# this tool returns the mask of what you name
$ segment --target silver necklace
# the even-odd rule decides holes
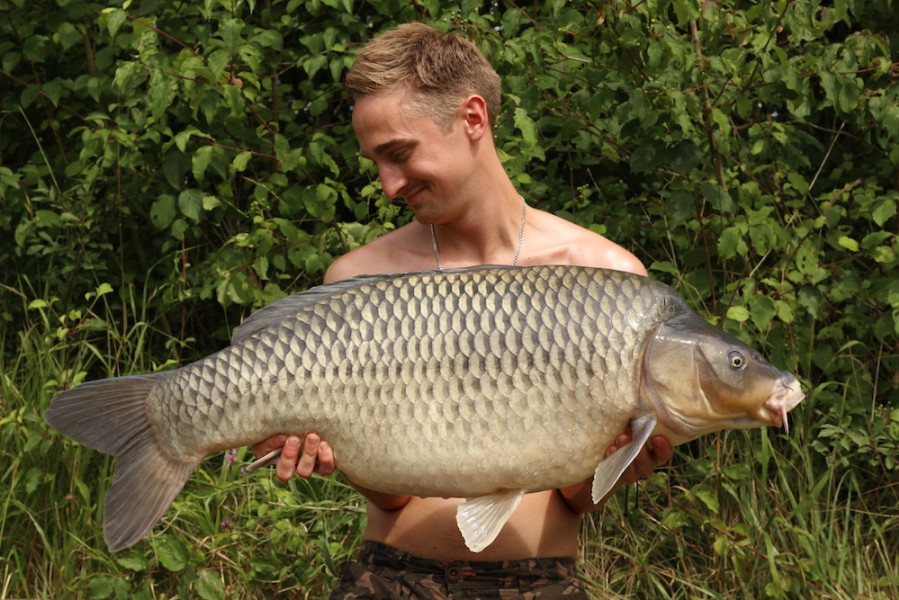
[[[522,195],[520,196],[522,205],[521,220],[517,245],[511,264],[513,267],[517,265],[523,247],[526,219],[527,205]],[[434,223],[429,225],[433,251],[437,269],[442,271],[444,268],[440,256]]]

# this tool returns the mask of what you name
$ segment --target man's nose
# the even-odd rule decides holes
[[[399,195],[407,184],[407,179],[400,168],[389,165],[379,166],[379,175],[384,193],[386,194],[388,198],[393,199]]]

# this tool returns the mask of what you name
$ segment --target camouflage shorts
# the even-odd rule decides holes
[[[586,594],[576,575],[575,561],[571,558],[542,558],[517,561],[481,562],[456,561],[447,563],[424,558],[375,542],[364,542],[356,560],[343,566],[339,582],[329,598],[333,600],[344,600],[368,598],[385,599],[540,599],[587,599]]]

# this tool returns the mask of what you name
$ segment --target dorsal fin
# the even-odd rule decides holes
[[[398,275],[370,275],[356,277],[331,283],[319,285],[291,295],[259,309],[247,317],[233,332],[231,340],[232,345],[240,343],[258,332],[288,319],[304,309],[321,301],[326,298],[385,279],[392,279]]]
[[[442,271],[428,271],[388,274],[362,275],[331,283],[319,285],[302,292],[291,295],[259,309],[247,317],[232,333],[231,345],[240,343],[256,333],[290,318],[300,311],[326,298],[354,289],[385,280],[400,279],[429,274],[450,275],[461,272],[471,272],[502,269],[512,269],[516,267],[505,267],[493,265],[481,265],[481,266],[446,269]]]

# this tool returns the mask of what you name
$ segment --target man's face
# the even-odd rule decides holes
[[[456,119],[446,131],[439,127],[431,118],[423,117],[419,118],[411,117],[406,106],[408,91],[401,91],[364,97],[354,102],[353,125],[363,155],[376,163],[383,189],[389,198],[402,197],[412,208],[420,222],[433,223],[448,208],[447,203],[462,193],[472,160],[471,141],[465,133],[461,119]]]

